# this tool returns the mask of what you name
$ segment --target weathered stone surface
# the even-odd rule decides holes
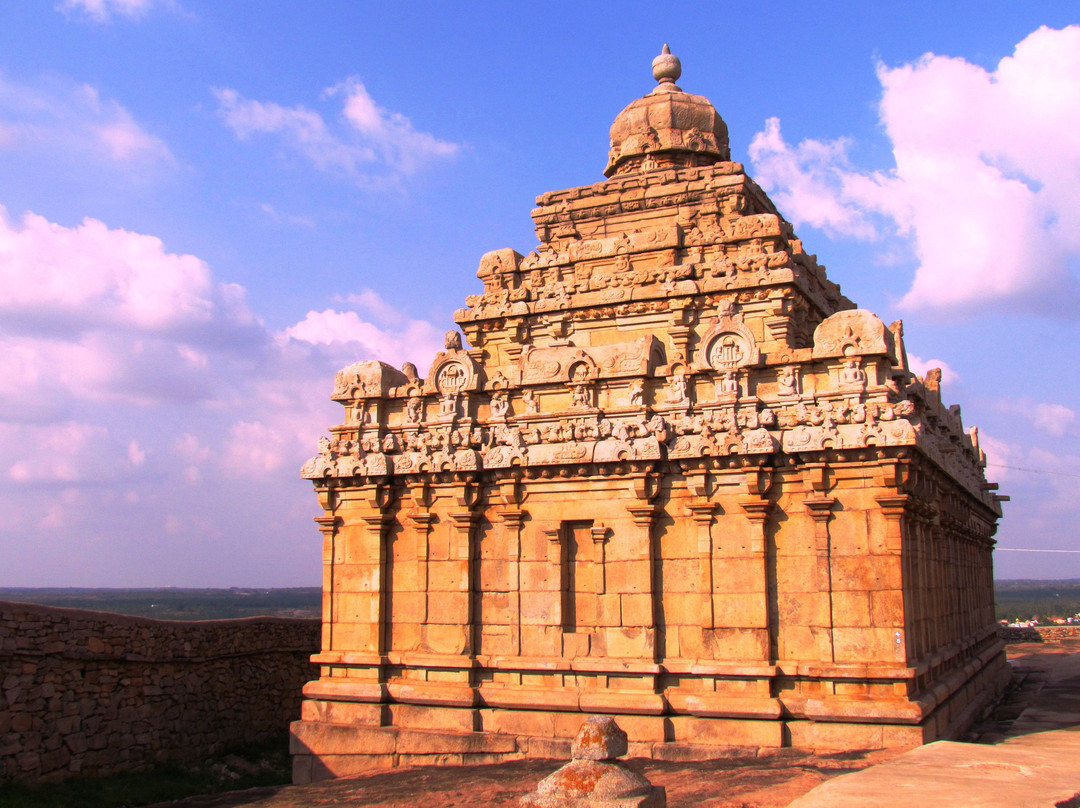
[[[428,371],[357,362],[338,375],[333,394],[346,412],[304,468],[323,509],[325,608],[320,680],[305,691],[311,700],[375,706],[385,726],[506,733],[530,756],[571,740],[582,716],[597,711],[624,721],[630,749],[655,744],[657,719],[668,742],[724,746],[801,744],[823,748],[905,747],[957,734],[1002,683],[1004,656],[994,625],[991,556],[1000,503],[985,479],[977,431],[965,432],[958,408],[943,404],[939,372],[919,378],[908,367],[901,322],[888,326],[844,297],[764,193],[729,156],[726,126],[708,101],[678,88],[678,61],[667,52],[656,63],[658,87],[617,116],[605,182],[541,194],[532,215],[539,243],[534,251],[494,250],[479,261],[483,293],[471,296]],[[326,706],[304,713],[304,721],[334,723]]]
[[[519,804],[524,808],[666,808],[665,790],[661,787],[655,787],[643,776],[626,768],[615,759],[627,751],[626,735],[612,718],[604,716],[593,716],[583,724],[574,741],[571,761],[539,783],[536,791],[522,798]]]
[[[574,740],[572,748],[572,759],[577,760],[591,760],[598,761],[613,760],[626,754],[627,750],[627,735],[610,716],[593,716],[585,721]]]
[[[165,761],[189,761],[232,744],[280,738],[299,713],[302,684],[318,672],[308,659],[319,646],[318,621],[270,618],[194,622],[164,621],[20,603],[0,603],[0,780],[34,781],[76,775],[102,775],[134,770]]]

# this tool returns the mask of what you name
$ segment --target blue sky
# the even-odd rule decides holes
[[[622,107],[651,88],[650,63],[664,42],[683,60],[682,88],[709,97],[729,125],[733,153],[772,197],[847,296],[889,321],[903,317],[908,350],[926,367],[944,365],[946,402],[962,404],[966,426],[979,425],[992,476],[1011,498],[999,531],[998,577],[1080,577],[1080,554],[1020,551],[1079,549],[1080,479],[1077,276],[1080,260],[1080,13],[1072,2],[905,3],[762,3],[738,9],[728,4],[587,3],[493,4],[144,0],[46,0],[0,4],[0,483],[0,584],[8,586],[317,586],[321,556],[314,495],[297,471],[340,408],[328,400],[334,370],[357,359],[412,360],[424,371],[466,295],[480,291],[475,270],[483,252],[507,246],[527,254],[536,244],[529,213],[539,192],[602,181],[609,125]]]

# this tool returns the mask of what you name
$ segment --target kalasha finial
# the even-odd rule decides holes
[[[675,81],[681,77],[681,61],[670,52],[669,46],[665,42],[661,54],[654,59],[652,63],[653,76],[659,83],[657,90],[678,90]]]

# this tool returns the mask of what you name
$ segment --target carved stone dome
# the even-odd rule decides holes
[[[605,176],[610,177],[632,172],[664,168],[708,165],[730,159],[727,125],[706,97],[686,93],[674,83],[681,76],[681,64],[665,44],[661,55],[653,60],[653,75],[659,83],[650,93],[630,104],[616,118],[610,130],[611,149]]]

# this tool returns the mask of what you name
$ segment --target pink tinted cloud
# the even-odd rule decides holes
[[[272,135],[321,171],[341,171],[361,184],[374,187],[415,173],[427,165],[457,156],[461,145],[440,139],[429,133],[417,130],[406,116],[382,108],[375,102],[359,79],[352,77],[324,91],[323,99],[341,97],[341,120],[330,123],[318,112],[302,105],[286,106],[273,102],[248,99],[232,88],[216,88],[212,91],[218,102],[218,111],[221,118],[240,140],[248,140],[254,135]]]
[[[59,158],[85,160],[121,169],[144,171],[150,166],[175,164],[175,160],[167,144],[144,128],[127,109],[115,100],[102,98],[98,90],[89,84],[77,84],[53,77],[33,83],[21,83],[0,76],[0,148],[42,153],[54,161]]]
[[[123,17],[131,19],[140,19],[155,8],[176,6],[174,0],[61,0],[57,4],[57,8],[66,13],[84,16],[97,22],[106,22],[115,17]]]
[[[303,564],[284,562],[309,530],[314,503],[297,471],[329,424],[342,420],[342,408],[329,400],[335,371],[356,360],[378,358],[400,364],[406,357],[426,368],[439,345],[439,330],[424,321],[408,319],[372,293],[361,292],[355,306],[339,295],[336,309],[313,313],[279,333],[270,333],[245,303],[243,288],[222,282],[202,259],[170,252],[159,239],[89,220],[69,228],[29,213],[16,222],[0,216],[0,568],[26,585],[183,585],[296,584]],[[263,561],[236,567],[236,560],[254,555]],[[317,551],[310,566],[315,576]]]
[[[1080,142],[1075,133],[1080,129],[1080,25],[1058,30],[1040,28],[1017,45],[1015,52],[990,71],[961,59],[929,54],[910,64],[877,68],[882,87],[881,121],[893,147],[896,169],[868,173],[849,166],[843,142],[804,141],[794,148],[785,142],[774,119],[755,137],[751,157],[764,186],[786,200],[793,219],[842,235],[868,238],[889,230],[907,240],[919,263],[911,287],[899,303],[906,309],[966,309],[989,304],[1064,309],[1076,298],[1077,282],[1069,267],[1080,263]]]

